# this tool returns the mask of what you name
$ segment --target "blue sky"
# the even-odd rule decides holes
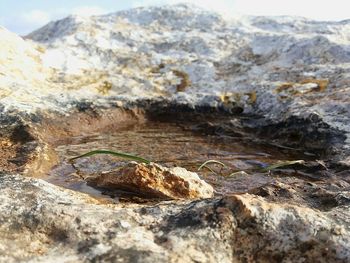
[[[318,20],[337,20],[350,19],[350,13],[348,8],[349,0],[54,0],[0,0],[0,24],[10,30],[19,34],[26,34],[44,25],[50,21],[59,19],[71,14],[88,15],[108,13],[139,6],[144,6],[164,4],[173,4],[181,2],[187,2],[222,13],[228,16],[232,16],[241,14],[260,15],[285,15],[302,16]]]
[[[106,13],[129,8],[132,6],[132,1],[100,0],[101,1],[93,0],[55,0],[57,1],[49,0],[0,0],[0,25],[14,32],[21,34],[29,33],[50,21],[59,19],[73,13],[81,14],[85,15]]]

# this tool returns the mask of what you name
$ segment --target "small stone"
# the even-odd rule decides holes
[[[167,168],[155,163],[145,164],[138,164],[134,162],[130,162],[125,166],[117,170],[106,173],[93,178],[87,179],[90,184],[107,189],[114,190],[127,190],[149,198],[180,199],[187,199],[208,198],[213,197],[214,193],[213,187],[200,178],[196,173],[188,171],[184,168],[179,167]]]
[[[120,223],[121,227],[127,229],[131,227],[130,223],[129,223],[126,221],[120,221]]]

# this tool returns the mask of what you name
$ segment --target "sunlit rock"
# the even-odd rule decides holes
[[[350,122],[350,21],[324,22],[292,17],[241,17],[227,20],[214,13],[183,4],[172,6],[139,8],[107,15],[82,18],[75,16],[52,22],[23,38],[0,28],[0,252],[0,262],[38,261],[47,262],[113,261],[128,262],[256,262],[350,262],[349,210]],[[58,187],[41,180],[27,178],[43,175],[41,171],[54,164],[52,145],[73,136],[115,129],[125,119],[138,118],[140,112],[170,114],[177,117],[180,111],[186,117],[198,112],[204,116],[208,113],[225,114],[230,118],[224,123],[204,125],[210,133],[241,137],[243,131],[248,130],[255,133],[248,139],[255,144],[259,137],[281,150],[292,149],[295,153],[304,152],[312,158],[328,158],[332,166],[312,170],[313,177],[291,170],[288,175],[269,174],[265,185],[247,194],[212,199],[213,189],[196,175],[180,168],[165,168],[154,165],[130,164],[120,170],[89,179],[91,184],[112,189],[122,189],[163,199],[177,199],[150,205],[112,202],[106,204],[85,195]],[[322,154],[313,156],[311,150]],[[277,183],[284,178],[284,185]]]
[[[95,178],[88,180],[89,183],[95,186],[111,190],[125,190],[135,192],[137,195],[154,198],[177,199],[189,199],[208,198],[213,197],[214,189],[203,180],[201,180],[197,174],[180,167],[167,168],[154,163],[148,164],[138,164],[132,162],[117,170],[99,175]]]

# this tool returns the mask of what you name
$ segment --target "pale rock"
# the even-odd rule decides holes
[[[324,22],[292,17],[243,17],[227,20],[214,13],[187,5],[141,8],[88,18],[73,16],[51,23],[23,38],[0,27],[0,125],[4,144],[13,131],[26,131],[29,126],[40,123],[42,114],[50,115],[53,120],[88,108],[93,112],[116,105],[127,107],[140,100],[150,101],[165,100],[172,105],[179,105],[194,109],[198,106],[223,107],[221,99],[231,93],[227,101],[241,103],[246,116],[260,116],[259,121],[248,122],[248,128],[271,127],[266,125],[276,124],[267,133],[281,132],[282,136],[290,133],[292,128],[306,139],[306,150],[312,142],[323,148],[327,142],[337,150],[345,150],[341,164],[350,167],[350,20],[335,22]],[[348,191],[340,190],[333,184],[329,186],[333,191],[317,191],[311,196],[299,194],[292,186],[269,185],[253,194],[245,194],[222,198],[164,201],[154,205],[103,204],[91,197],[57,187],[41,180],[5,173],[0,173],[0,262],[104,262],[295,262],[350,262],[350,215]],[[182,82],[173,70],[188,73],[191,85],[177,94],[175,86]],[[313,208],[315,196],[322,201],[322,196],[333,205],[324,210]],[[197,196],[212,197],[208,185],[205,192],[198,191]],[[162,196],[180,198],[171,188]],[[179,168],[167,170],[155,174],[179,173]],[[277,92],[282,83],[291,83],[285,91]],[[326,80],[328,84],[324,89],[319,88],[318,80]],[[158,186],[154,178],[145,189],[153,193],[148,186]],[[27,147],[43,147],[30,141]],[[304,184],[300,188],[313,188],[312,183]],[[255,92],[256,100],[246,99]],[[189,187],[184,187],[185,193],[189,196]],[[178,181],[185,182],[185,178],[177,177]],[[129,171],[135,171],[135,163]]]
[[[188,171],[184,168],[179,167],[167,168],[155,163],[145,164],[132,162],[117,170],[101,174],[96,177],[88,179],[89,183],[95,186],[111,190],[125,190],[130,191],[142,196],[153,198],[180,199],[189,199],[208,198],[213,197],[214,193],[213,187],[200,178],[196,173]]]
[[[99,262],[103,261],[124,262],[254,262],[294,262],[296,258],[303,262],[349,262],[350,258],[350,220],[349,207],[340,207],[323,212],[297,205],[273,203],[255,195],[245,194],[226,197],[192,201],[178,201],[166,202],[157,205],[143,206],[133,205],[129,206],[105,205],[87,196],[51,185],[41,180],[28,178],[18,175],[0,175],[0,191],[1,195],[0,212],[0,262]],[[126,221],[131,227],[125,228]]]

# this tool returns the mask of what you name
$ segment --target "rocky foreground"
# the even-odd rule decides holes
[[[0,201],[0,262],[75,262],[79,261],[150,262],[344,262],[350,261],[350,41],[350,21],[332,22],[320,22],[288,17],[245,17],[225,21],[220,15],[187,5],[134,9],[107,15],[84,18],[73,16],[49,24],[22,38],[0,27]],[[299,181],[292,185],[278,180],[248,193],[190,201],[164,201],[153,204],[108,204],[83,194],[58,187],[38,179],[50,170],[58,158],[53,149],[62,140],[75,135],[111,131],[132,122],[136,123],[150,117],[165,117],[169,119],[202,120],[213,115],[227,118],[222,121],[202,124],[202,129],[219,130],[225,136],[242,131],[260,140],[317,153],[322,161],[322,172],[317,168],[314,172],[325,177],[312,182]]]

